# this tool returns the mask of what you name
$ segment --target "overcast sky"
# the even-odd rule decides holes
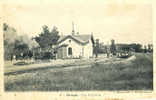
[[[103,2],[99,0],[98,2],[87,2],[83,2],[82,0],[78,2],[73,2],[70,0],[65,0],[69,2],[67,2],[59,0],[59,2],[51,2],[49,3],[41,1],[42,2],[37,2],[37,0],[35,0],[31,2],[27,0],[23,0],[19,3],[15,3],[13,2],[9,3],[5,3],[2,7],[4,12],[3,12],[5,19],[4,21],[8,23],[11,26],[15,27],[19,33],[20,34],[26,33],[30,36],[34,36],[40,33],[43,25],[48,25],[50,29],[54,26],[58,27],[59,32],[62,34],[71,34],[72,28],[72,21],[74,22],[75,26],[75,31],[80,33],[78,34],[91,34],[92,31],[95,38],[99,38],[101,42],[108,43],[106,42],[111,40],[109,39],[114,39],[118,43],[130,43],[135,42],[144,44],[151,43],[152,43],[152,6],[149,4],[133,4],[124,2],[121,0],[117,0],[120,2],[116,2],[113,0],[111,0],[115,2],[108,3]]]

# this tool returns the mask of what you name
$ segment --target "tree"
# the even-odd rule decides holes
[[[4,23],[3,26],[3,31],[4,45],[4,59],[7,60],[11,59],[12,56],[14,52],[14,45],[15,39],[17,36],[16,29],[14,29],[14,28],[9,26],[8,24]]]
[[[3,25],[3,31],[7,31],[8,27],[8,26],[5,22]]]
[[[51,47],[54,45],[56,45],[58,40],[60,36],[59,35],[59,30],[58,32],[57,27],[54,26],[52,30],[50,32],[48,26],[45,25],[41,28],[43,28],[43,30],[40,35],[39,33],[39,36],[37,36],[34,38],[41,48],[42,50],[46,50],[45,49],[49,51],[50,49],[51,51]]]
[[[26,55],[27,57],[29,52],[29,48],[28,44],[25,43],[21,40],[15,40],[14,47],[14,54],[16,55],[17,59],[22,58],[22,59],[26,57]]]
[[[113,55],[117,54],[116,53],[116,51],[115,40],[111,40],[111,43],[110,50]]]
[[[147,53],[147,46],[145,44],[144,49],[144,53]]]
[[[152,44],[148,44],[148,52],[152,52],[152,50],[153,52],[152,47],[153,49]]]
[[[94,43],[93,46],[93,54],[95,54],[96,59],[98,57],[99,49],[99,39],[96,39],[95,45]]]
[[[11,59],[13,55],[19,55],[21,53],[26,53],[26,56],[28,51],[29,50],[33,47],[36,47],[37,44],[36,41],[31,40],[26,34],[24,34],[20,36],[17,35],[17,32],[15,28],[10,26],[6,23],[3,24],[3,29],[4,45],[4,56],[5,60],[7,60]]]
[[[135,50],[137,51],[135,52],[142,52],[142,48],[141,50],[142,46],[141,44],[136,44]]]
[[[22,52],[23,53],[28,51],[29,49],[28,44],[24,43],[23,42],[23,41],[16,40],[15,42],[15,46],[14,47],[15,51],[19,52],[17,53]]]

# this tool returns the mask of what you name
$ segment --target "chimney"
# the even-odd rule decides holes
[[[75,35],[74,24],[72,21],[72,35]]]

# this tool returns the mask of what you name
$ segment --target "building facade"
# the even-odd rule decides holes
[[[71,34],[73,35],[61,36],[60,39],[58,41],[58,47],[59,47],[57,51],[57,57],[58,59],[65,58],[88,58],[93,57],[93,48],[94,40],[92,35],[81,35],[77,34],[75,35]]]

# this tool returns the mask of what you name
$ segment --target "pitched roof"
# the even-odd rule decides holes
[[[89,43],[90,38],[91,40],[91,35],[68,35],[64,36],[61,36],[59,40],[58,39],[58,43],[60,43],[64,41],[68,38],[70,38],[81,44],[85,45],[85,44]]]

